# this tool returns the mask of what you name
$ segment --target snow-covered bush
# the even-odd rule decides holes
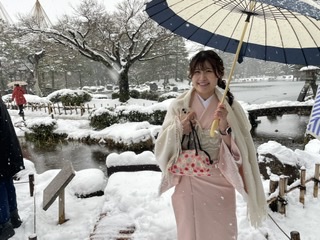
[[[96,129],[102,129],[110,126],[116,123],[125,122],[140,122],[147,121],[151,124],[157,125],[161,125],[163,122],[167,110],[155,109],[150,110],[144,107],[140,106],[119,106],[114,109],[100,108],[92,111],[90,118],[90,126]]]
[[[91,115],[90,116],[90,126],[98,130],[103,129],[112,125],[119,122],[119,119],[118,114],[114,113],[114,112],[112,109],[100,108],[97,109],[92,111]]]
[[[62,90],[58,90],[48,95],[47,97],[50,101],[55,103],[58,102],[63,102],[61,103],[65,106],[79,106],[84,103],[87,102],[89,102],[92,98],[92,96],[87,92],[83,90],[76,90],[64,89],[60,89]]]
[[[168,99],[173,98],[179,97],[178,96],[182,93],[174,92],[167,92],[169,93],[165,93],[159,96],[158,101],[161,102]]]
[[[26,127],[31,131],[29,131],[25,133],[26,140],[32,141],[34,142],[49,143],[60,137],[56,135],[58,134],[54,134],[54,130],[55,130],[57,126],[57,122],[56,120],[49,117],[45,117],[47,118],[41,118],[26,120]]]

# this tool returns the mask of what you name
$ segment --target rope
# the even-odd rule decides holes
[[[36,193],[35,189],[36,187],[34,183],[33,186],[33,205],[34,217],[33,215],[34,221],[34,233],[36,236],[36,196],[35,191]],[[29,181],[27,182],[16,182],[15,180],[14,185],[19,184],[24,184],[29,183]]]
[[[284,231],[276,222],[271,216],[268,212],[268,215],[270,218],[275,224],[282,232],[289,240],[292,238],[288,236]]]
[[[36,193],[35,189],[36,187],[34,183],[33,195],[34,205],[34,234],[36,234]]]

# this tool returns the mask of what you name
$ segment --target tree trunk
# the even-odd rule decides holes
[[[34,83],[34,88],[36,95],[39,95],[37,96],[42,97],[42,92],[40,88],[39,80],[39,76],[38,67],[39,61],[35,61],[34,68],[34,79],[35,85]]]
[[[0,76],[1,88],[0,95],[4,95],[5,93],[6,88],[3,77],[2,73],[2,69],[1,69],[0,70]],[[0,68],[1,68],[1,63],[0,61]]]
[[[128,74],[128,69],[123,69],[125,70],[121,71],[119,78],[119,101],[121,102],[125,102],[130,99],[129,91]]]

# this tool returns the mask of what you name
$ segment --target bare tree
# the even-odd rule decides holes
[[[140,0],[125,0],[118,5],[116,11],[111,14],[107,13],[102,5],[98,4],[96,0],[83,0],[81,4],[75,8],[75,15],[71,17],[67,15],[56,27],[49,29],[40,29],[30,21],[25,23],[25,30],[40,34],[65,46],[76,50],[89,59],[103,63],[109,71],[111,76],[118,76],[118,79],[114,79],[119,85],[119,100],[125,103],[129,98],[129,90],[128,75],[130,67],[137,61],[158,58],[160,54],[152,55],[148,55],[151,49],[156,45],[166,40],[172,34],[157,25],[148,17],[144,11],[144,3]]]

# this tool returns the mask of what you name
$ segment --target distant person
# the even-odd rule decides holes
[[[24,88],[22,88],[19,84],[15,84],[15,87],[12,94],[12,101],[15,101],[19,109],[19,114],[20,116],[24,116],[24,112],[23,110],[25,103],[26,105],[26,100],[24,96],[25,92]]]
[[[176,98],[169,107],[155,144],[155,156],[163,173],[160,188],[160,194],[171,188],[175,187],[172,197],[172,204],[176,221],[178,240],[238,240],[238,225],[236,213],[236,189],[247,201],[248,216],[252,225],[258,227],[266,217],[266,201],[258,165],[255,147],[250,132],[251,126],[245,113],[240,104],[235,100],[228,88],[227,93],[227,101],[220,103],[222,95],[221,89],[226,89],[226,84],[223,79],[224,73],[223,60],[212,50],[198,52],[191,60],[189,67],[189,77],[192,81],[192,88]],[[198,134],[202,149],[210,156],[212,162],[207,164],[205,168],[199,168],[202,164],[196,155],[186,154],[178,160],[178,157],[182,150],[189,149]],[[209,136],[212,123],[215,119],[220,121],[215,136]]]
[[[14,188],[13,178],[15,174],[24,168],[22,151],[9,114],[5,105],[2,100],[0,95],[0,240],[6,240],[15,234],[14,228],[18,228],[22,223],[18,212],[16,195],[15,186]]]

